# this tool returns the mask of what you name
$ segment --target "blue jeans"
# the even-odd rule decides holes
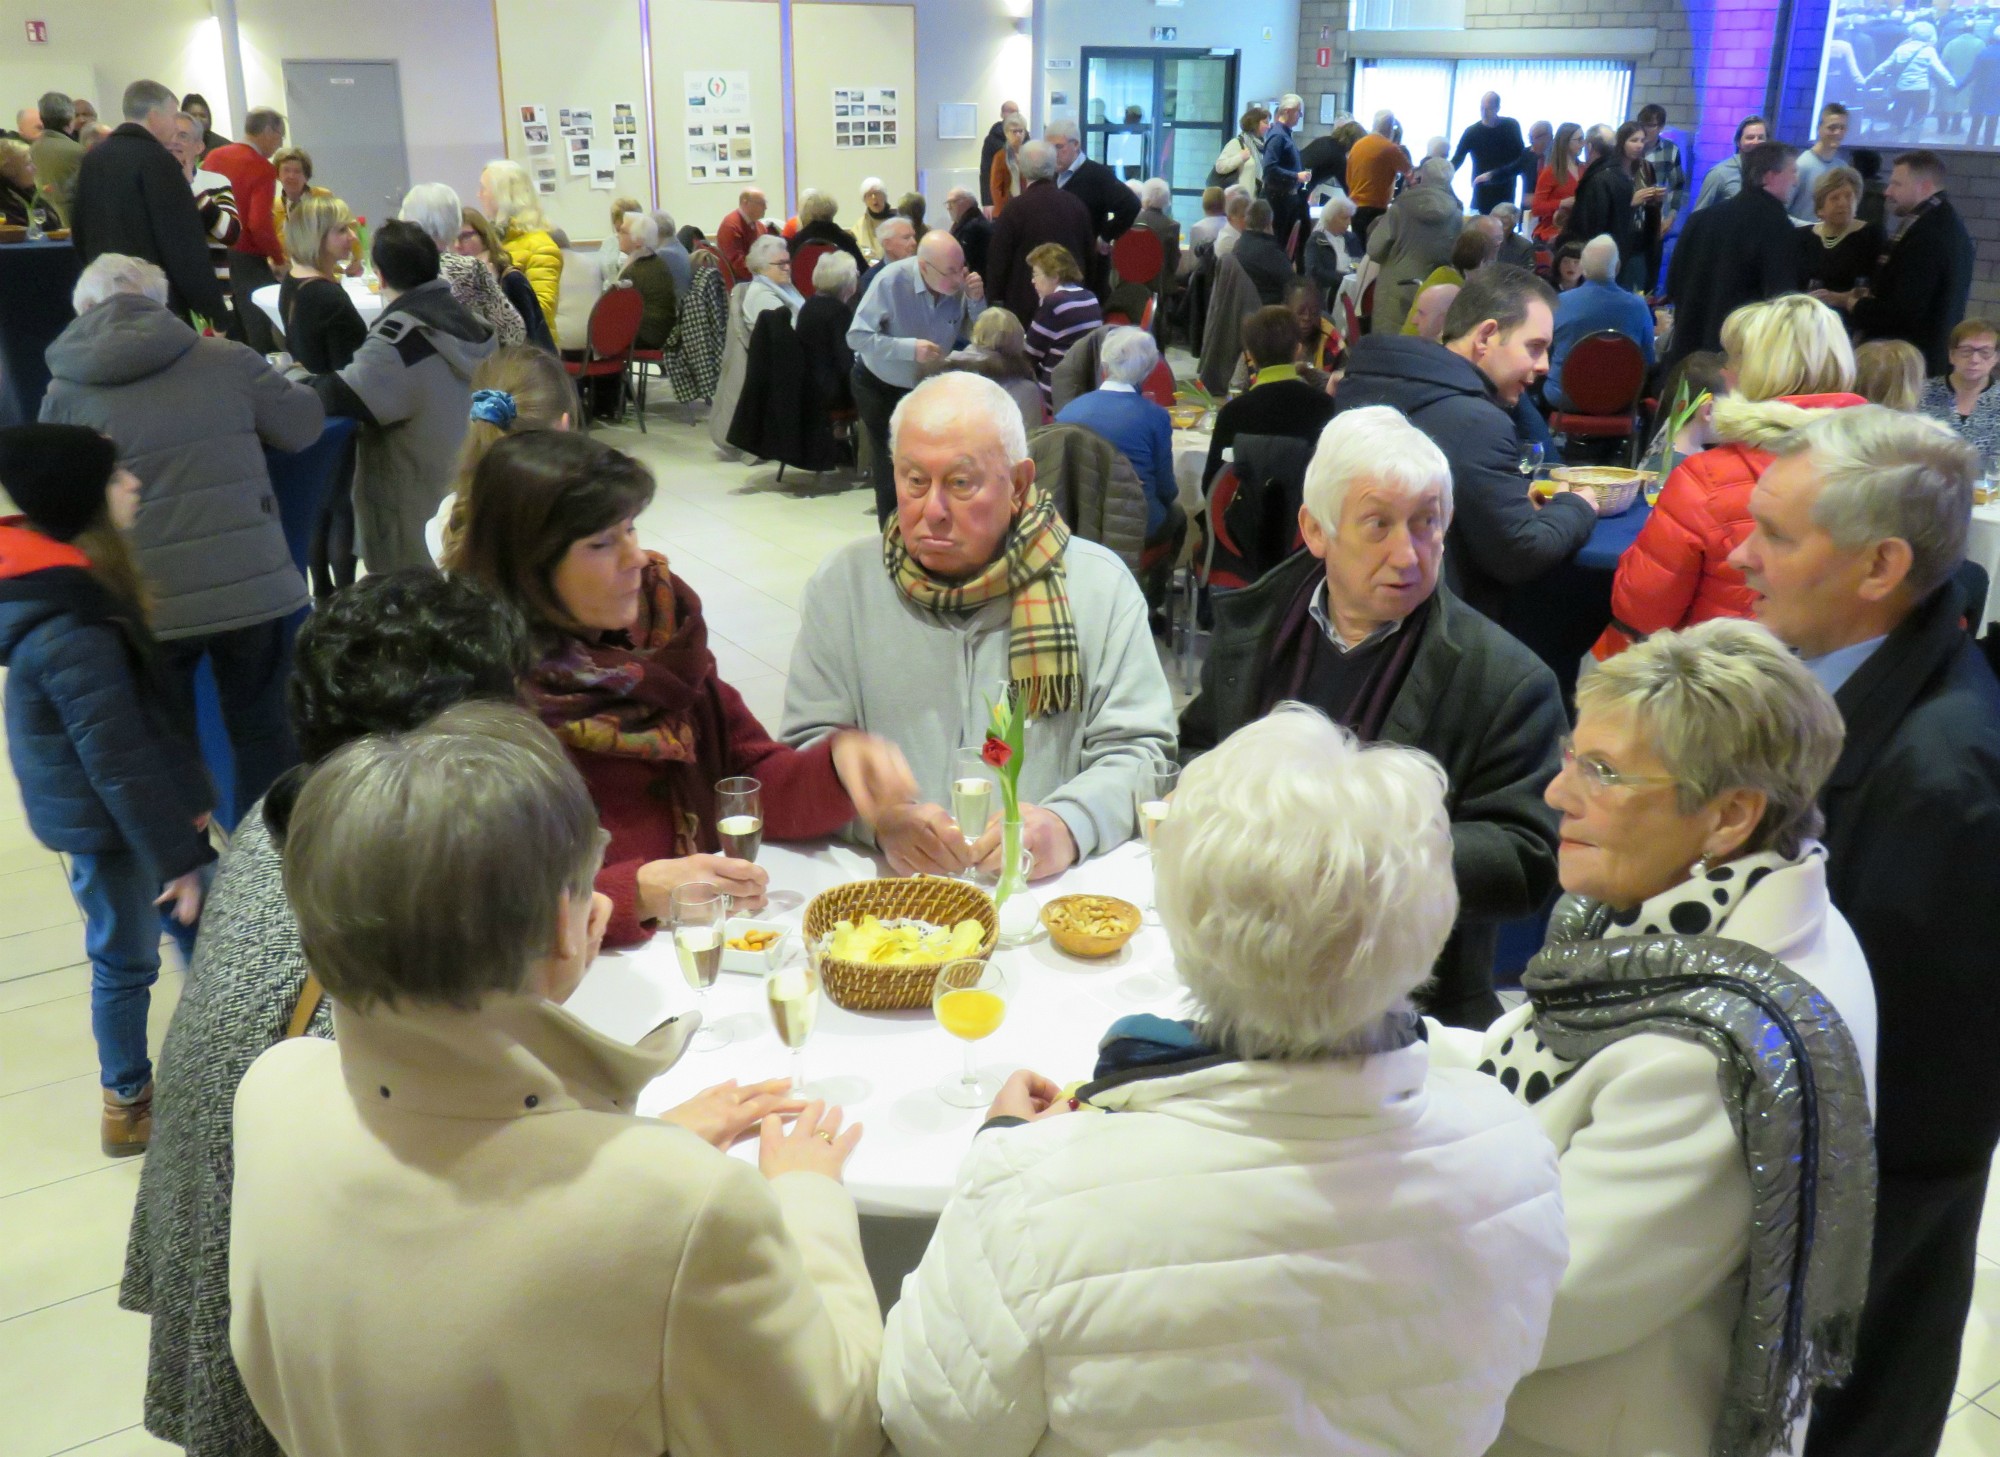
[[[192,731],[196,718],[193,677],[204,654],[210,659],[223,721],[234,757],[234,793],[229,815],[217,815],[232,827],[279,775],[300,761],[285,708],[285,688],[290,674],[291,646],[286,620],[277,617],[263,623],[218,633],[167,640],[159,645],[180,720]]]
[[[127,1098],[141,1092],[152,1076],[147,1037],[150,989],[159,975],[159,938],[163,923],[163,912],[153,904],[163,888],[156,872],[137,853],[122,851],[70,855],[69,876],[73,897],[85,919],[87,953],[92,967],[91,990],[92,1028],[98,1051],[101,1085]],[[191,955],[195,930],[164,919],[185,955]]]

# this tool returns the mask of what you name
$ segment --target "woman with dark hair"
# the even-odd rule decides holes
[[[1530,207],[1535,223],[1533,234],[1537,241],[1546,245],[1556,242],[1560,229],[1555,216],[1562,201],[1573,198],[1578,189],[1581,165],[1582,128],[1574,122],[1565,122],[1557,128],[1551,148],[1549,162],[1539,171]]]
[[[532,285],[527,276],[513,261],[494,225],[476,209],[462,208],[462,228],[456,237],[455,252],[485,262],[498,278],[503,295],[523,321],[526,343],[555,353],[555,342]]]
[[[639,545],[635,520],[654,497],[654,478],[638,460],[582,435],[542,431],[497,440],[475,472],[462,535],[445,561],[448,569],[471,577],[520,609],[534,635],[537,660],[527,679],[528,696],[582,771],[611,840],[596,885],[614,904],[606,945],[630,945],[648,938],[681,883],[712,881],[748,909],[761,905],[767,877],[754,863],[720,854],[714,786],[721,779],[745,774],[764,782],[765,837],[782,841],[829,836],[857,817],[872,825],[880,812],[913,799],[917,788],[900,749],[869,734],[843,730],[802,751],[777,744],[717,670],[699,599],[662,556]]]
[[[1645,274],[1647,240],[1657,229],[1660,202],[1665,190],[1654,185],[1651,164],[1644,160],[1644,129],[1636,122],[1627,122],[1614,132],[1603,126],[1591,129],[1591,159],[1580,178],[1564,240],[1585,243],[1601,235],[1611,237],[1619,252],[1619,282],[1626,288],[1636,287]]]
[[[189,93],[181,98],[180,110],[194,119],[201,129],[201,152],[203,156],[218,147],[229,144],[230,139],[217,133],[212,126],[212,111],[204,97],[198,93]]]

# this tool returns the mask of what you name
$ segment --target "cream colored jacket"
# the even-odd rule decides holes
[[[766,1178],[681,1128],[630,1114],[639,1091],[678,1057],[686,1026],[670,1022],[633,1049],[599,1035],[545,1000],[507,996],[470,1013],[428,1008],[358,1014],[336,1007],[337,1044],[303,1038],[275,1045],[253,1065],[236,1096],[234,1220],[230,1252],[233,1351],[256,1408],[290,1457],[493,1457],[588,1453],[598,1457],[843,1457],[877,1452],[882,1444],[875,1393],[883,1331],[849,1195],[816,1173]]]

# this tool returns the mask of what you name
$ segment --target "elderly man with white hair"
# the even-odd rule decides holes
[[[989,249],[989,290],[993,301],[1006,307],[1025,323],[1033,319],[1040,301],[1033,282],[1028,256],[1042,244],[1055,243],[1065,248],[1081,266],[1094,255],[1095,241],[1090,208],[1055,183],[1058,164],[1056,148],[1044,141],[1025,141],[1017,154],[1023,189],[997,213]],[[1130,192],[1120,184],[1118,189],[1130,199]]]
[[[879,818],[874,835],[897,872],[956,873],[975,863],[999,864],[1000,825],[957,825],[946,812],[955,751],[983,741],[991,699],[1007,692],[1029,718],[1020,780],[1025,838],[1040,879],[1131,838],[1140,773],[1171,759],[1174,742],[1172,699],[1148,629],[1141,591],[1121,559],[1103,546],[1072,537],[1048,496],[1037,487],[1020,413],[1006,391],[989,379],[954,371],[926,381],[900,403],[890,424],[896,508],[881,539],[856,540],[827,559],[809,582],[799,608],[802,625],[790,666],[781,739],[800,747],[844,728],[863,726],[903,748],[924,798]]]
[[[1247,215],[1251,206],[1257,199],[1251,191],[1239,185],[1231,185],[1223,191],[1224,224],[1215,238],[1214,253],[1217,259],[1228,256],[1234,250],[1247,226]]]
[[[1044,138],[1057,151],[1056,185],[1083,202],[1088,212],[1097,246],[1075,257],[1084,268],[1091,288],[1102,297],[1109,282],[1109,245],[1132,226],[1140,209],[1139,200],[1108,166],[1089,157],[1083,149],[1081,132],[1075,118],[1056,118],[1045,125]]]
[[[1559,768],[1564,712],[1556,679],[1528,648],[1463,602],[1438,580],[1453,504],[1452,474],[1439,447],[1391,408],[1351,409],[1325,427],[1308,470],[1299,521],[1307,548],[1249,588],[1216,600],[1216,627],[1198,695],[1180,719],[1181,753],[1192,759],[1285,700],[1312,703],[1365,741],[1400,743],[1429,753],[1444,769],[1460,910],[1457,927],[1437,959],[1434,979],[1416,993],[1419,1006],[1448,1024],[1484,1028],[1500,1011],[1490,977],[1498,923],[1537,912],[1556,884],[1557,820],[1541,796]]]
[[[1181,248],[1181,224],[1172,215],[1172,188],[1164,179],[1155,177],[1136,184],[1141,208],[1135,219],[1135,225],[1153,233],[1162,246],[1162,269],[1155,282],[1162,288],[1169,286],[1178,273]]]
[[[969,270],[984,277],[988,267],[987,256],[992,234],[992,224],[982,209],[975,194],[963,187],[954,187],[945,197],[945,206],[951,219],[950,236],[959,243]]]
[[[1581,340],[1599,332],[1615,332],[1638,346],[1649,369],[1655,362],[1655,328],[1652,310],[1644,298],[1618,284],[1621,261],[1618,248],[1611,236],[1599,234],[1584,245],[1581,257],[1582,282],[1557,296],[1545,397],[1553,408],[1566,411],[1572,406],[1560,387],[1563,367],[1571,349]]]
[[[476,258],[458,254],[456,243],[464,225],[461,199],[454,189],[443,183],[422,183],[411,188],[403,200],[399,216],[420,226],[438,247],[441,274],[455,300],[494,330],[497,348],[511,347],[527,342],[525,322],[505,294],[493,269]]]
[[[854,360],[851,381],[855,408],[873,446],[873,477],[878,523],[886,524],[896,508],[896,491],[890,456],[891,417],[904,397],[957,346],[986,305],[984,279],[969,269],[963,250],[950,234],[934,230],[909,254],[877,266],[872,281],[865,280],[845,338]],[[886,224],[878,235],[887,243],[901,235]],[[907,219],[896,219],[905,233],[911,228]]]
[[[1265,134],[1262,164],[1262,196],[1273,208],[1276,235],[1281,241],[1288,238],[1293,227],[1306,221],[1303,188],[1311,182],[1312,172],[1303,162],[1294,133],[1303,116],[1304,104],[1302,97],[1289,92],[1278,100],[1273,122]]]
[[[1189,766],[1153,843],[1161,918],[1194,1014],[1187,1023],[1140,1015],[1115,1022],[1101,1043],[1095,1078],[1070,1099],[1039,1074],[1015,1074],[960,1169],[957,1191],[888,1321],[879,1390],[885,1429],[904,1457],[1014,1457],[1175,1451],[1222,1457],[1364,1452],[1479,1457],[1499,1431],[1508,1392],[1537,1362],[1567,1250],[1552,1149],[1496,1080],[1435,1064],[1408,1004],[1454,922],[1453,838],[1437,764],[1406,747],[1363,744],[1310,709],[1288,704]]]
[[[1154,339],[1141,329],[1128,326],[1111,329],[1098,350],[1103,379],[1100,387],[1078,396],[1057,413],[1057,424],[1076,424],[1092,431],[1116,447],[1132,465],[1145,488],[1147,506],[1146,547],[1168,547],[1147,587],[1148,603],[1157,609],[1164,601],[1165,587],[1187,527],[1187,514],[1180,504],[1173,466],[1171,420],[1165,408],[1139,392],[1159,364],[1160,354]]]

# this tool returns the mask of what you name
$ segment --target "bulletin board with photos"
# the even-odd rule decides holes
[[[619,185],[619,167],[639,166],[637,103],[619,102],[611,107],[608,128],[600,128],[594,108],[557,107],[552,118],[548,107],[538,104],[521,104],[515,109],[526,156],[526,164],[538,192],[544,196],[556,195],[565,168],[571,178],[587,179],[592,191],[614,191]]]
[[[898,143],[901,118],[899,112],[899,87],[835,87],[833,93],[834,146],[839,149],[895,147]]]

